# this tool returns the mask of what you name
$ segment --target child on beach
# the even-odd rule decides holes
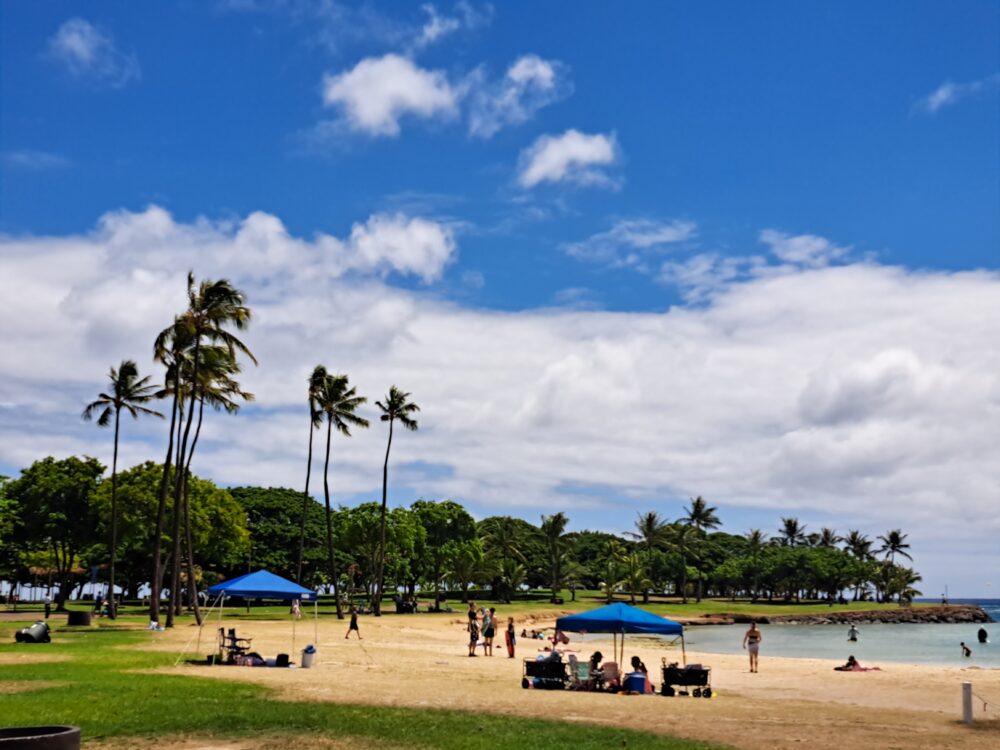
[[[478,617],[474,602],[470,602],[469,605],[467,630],[469,634],[468,653],[468,657],[476,657],[475,651],[479,638],[479,626]]]
[[[495,636],[495,608],[491,608],[484,612],[482,621],[484,644],[484,655],[492,656],[493,639]]]

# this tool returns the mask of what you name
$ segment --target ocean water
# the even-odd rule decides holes
[[[965,667],[1000,668],[1000,600],[950,600],[956,604],[975,604],[982,607],[996,622],[984,624],[989,636],[989,643],[981,644],[977,641],[978,624],[885,624],[859,625],[859,641],[847,642],[848,625],[791,625],[773,624],[759,626],[762,632],[761,659],[769,655],[846,661],[848,655],[853,654],[863,666],[876,666],[889,662]],[[687,648],[708,652],[733,654],[743,653],[742,638],[747,626],[743,625],[721,626],[695,626],[684,629]],[[972,650],[972,657],[962,657],[960,644],[963,640]]]

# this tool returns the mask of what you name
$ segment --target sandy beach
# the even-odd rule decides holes
[[[976,707],[978,721],[972,728],[961,725],[961,683],[972,681],[975,692],[1000,704],[1000,670],[944,668],[884,663],[880,672],[842,673],[833,671],[834,661],[774,658],[762,650],[759,674],[750,674],[744,657],[688,652],[688,662],[711,665],[716,696],[711,699],[685,697],[633,696],[521,689],[522,657],[535,656],[543,642],[519,639],[517,659],[508,659],[503,645],[496,645],[493,656],[467,657],[464,622],[460,614],[362,617],[363,641],[343,639],[347,623],[325,618],[319,622],[319,650],[313,670],[196,666],[183,663],[175,669],[189,675],[256,682],[272,687],[282,699],[443,708],[624,726],[726,744],[739,748],[841,748],[846,745],[880,748],[995,748],[1000,742],[1000,713]],[[291,652],[291,622],[226,621],[226,627],[237,626],[240,636],[253,639],[253,649],[267,656]],[[662,657],[678,661],[681,652],[649,639],[632,639],[625,649],[625,660],[637,653],[657,678]],[[150,634],[149,648],[180,651],[188,641],[194,649],[194,627]],[[610,659],[611,638],[570,644],[582,659],[598,648]],[[314,640],[314,624],[306,617],[297,624],[296,650]],[[213,622],[204,629],[200,652],[207,655],[213,648],[217,623]],[[550,626],[552,619],[521,620],[516,629]]]

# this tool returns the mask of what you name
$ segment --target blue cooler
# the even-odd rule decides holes
[[[633,692],[642,694],[646,692],[646,675],[640,671],[626,674],[623,684],[623,689],[627,692]]]

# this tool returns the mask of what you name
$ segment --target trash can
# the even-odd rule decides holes
[[[68,626],[90,626],[92,613],[88,610],[84,611],[78,610],[71,610],[68,612],[67,623]]]
[[[80,750],[80,729],[72,726],[43,726],[41,727],[24,727],[0,728],[0,747],[4,750]]]
[[[38,621],[32,625],[16,632],[15,636],[15,640],[20,643],[47,643],[51,641],[49,625],[43,621]]]
[[[316,653],[316,649],[313,645],[309,645],[301,652],[301,668],[311,668],[313,665]]]

